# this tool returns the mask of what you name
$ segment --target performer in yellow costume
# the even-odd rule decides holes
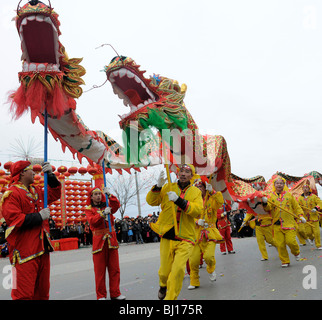
[[[306,214],[307,220],[311,225],[305,223],[305,229],[307,237],[311,240],[315,239],[315,244],[317,249],[322,250],[320,235],[319,217],[321,216],[320,210],[322,209],[322,202],[320,198],[314,194],[313,194],[311,189],[309,180],[303,185],[303,194],[299,197],[298,201],[300,205],[303,209],[305,214]]]
[[[159,177],[158,182],[147,195],[146,199],[148,204],[152,206],[157,206],[161,205],[161,212],[156,223],[151,223],[151,227],[153,231],[160,235],[161,239],[160,244],[160,258],[159,279],[160,289],[158,295],[159,299],[172,300],[176,300],[179,295],[181,290],[187,262],[191,254],[196,241],[195,222],[195,218],[198,218],[202,212],[203,204],[201,192],[198,188],[192,185],[195,174],[195,168],[191,165],[182,165],[178,173],[178,182],[164,184],[165,180],[165,173],[162,171]],[[176,221],[174,221],[173,208],[173,202],[175,207]],[[177,228],[174,227],[176,222]]]
[[[262,198],[263,206],[265,211],[270,211],[273,219],[273,225],[274,239],[276,243],[279,255],[282,262],[282,267],[288,267],[290,263],[289,255],[287,250],[286,245],[290,248],[291,252],[296,258],[298,262],[300,259],[300,249],[296,239],[295,222],[294,216],[296,216],[306,223],[303,212],[296,200],[287,190],[284,178],[279,177],[274,180],[273,189],[269,196],[269,200],[265,197]]]
[[[251,228],[255,229],[255,233],[258,245],[260,251],[262,256],[261,261],[265,261],[268,260],[268,253],[267,253],[265,241],[270,244],[276,247],[276,245],[275,241],[273,237],[273,225],[272,221],[273,219],[271,215],[269,214],[261,215],[257,215],[256,217],[252,214],[251,213],[247,213],[244,219],[243,224],[244,225],[248,224]]]
[[[208,178],[202,178],[195,181],[194,185],[201,190],[203,201],[203,210],[200,219],[196,220],[196,227],[197,241],[195,246],[189,259],[190,269],[190,284],[188,288],[190,290],[200,286],[199,275],[199,265],[202,252],[203,254],[203,258],[207,265],[207,271],[209,274],[210,281],[215,281],[216,277],[215,266],[216,268],[215,251],[216,243],[223,241],[223,239],[216,227],[217,215],[217,210],[224,204],[224,200],[221,192],[215,192],[212,187],[208,182]]]

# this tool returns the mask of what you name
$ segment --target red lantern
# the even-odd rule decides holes
[[[97,174],[98,170],[95,168],[89,165],[87,168],[87,172],[92,175],[93,175]]]
[[[33,171],[36,173],[38,173],[42,171],[42,166],[40,164],[37,164],[33,165]]]
[[[69,172],[65,172],[64,175],[65,177],[69,177],[71,174]]]
[[[70,167],[68,170],[68,172],[72,175],[76,174],[78,171],[77,167]]]
[[[83,175],[87,173],[87,169],[85,167],[80,167],[78,170],[78,174],[79,172],[82,176]]]
[[[10,161],[7,162],[3,165],[6,170],[9,171],[10,171],[11,165],[14,163]]]
[[[67,167],[65,166],[60,166],[60,168],[59,166],[57,170],[58,172],[63,174],[63,173],[67,172]]]

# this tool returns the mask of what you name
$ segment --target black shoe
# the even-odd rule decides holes
[[[235,251],[228,251],[228,254],[235,254]]]
[[[160,287],[158,294],[158,296],[159,300],[163,300],[164,299],[166,295],[167,287]]]

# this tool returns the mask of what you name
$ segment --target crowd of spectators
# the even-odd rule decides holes
[[[116,218],[114,224],[118,242],[130,244],[133,243],[140,244],[160,241],[160,237],[151,229],[150,224],[152,222],[156,222],[158,218],[157,214],[153,213],[145,217],[138,216],[135,218],[126,216],[122,219]],[[65,226],[62,228],[56,228],[54,221],[50,217],[49,221],[51,237],[54,240],[65,238],[78,238],[79,246],[88,246],[92,245],[92,234],[88,222],[80,222],[70,225]],[[243,220],[245,214],[244,210],[240,210],[240,213],[230,217],[232,237],[248,237],[253,236],[253,231],[250,227],[246,227],[240,232],[238,232]],[[0,227],[0,255],[4,256],[8,255],[5,238],[4,236],[6,227],[5,221]]]
[[[139,244],[151,242],[156,242],[160,241],[159,237],[156,233],[151,230],[150,226],[150,222],[156,222],[158,217],[154,212],[146,217],[142,217],[138,216],[137,218],[125,216],[123,219],[116,218],[114,224],[115,229],[117,237],[119,243],[134,243]],[[88,222],[80,222],[69,225],[67,225],[60,229],[55,227],[55,222],[51,219],[49,219],[51,238],[54,240],[65,238],[78,238],[79,246],[87,246],[92,245],[92,232],[90,229]]]
[[[122,219],[116,218],[114,224],[118,242],[120,243],[135,244],[140,244],[160,241],[160,237],[151,229],[150,224],[152,222],[156,222],[158,218],[158,214],[154,213],[144,217],[138,216],[135,218],[126,216]],[[54,221],[50,217],[49,221],[51,237],[54,240],[65,238],[78,238],[79,246],[88,246],[92,245],[92,234],[88,222],[80,222],[70,225],[65,226],[62,228],[56,228]],[[240,213],[230,217],[232,237],[248,237],[253,235],[253,230],[247,227],[240,232],[236,231],[239,229],[244,217],[244,212],[240,209]],[[4,235],[6,227],[5,221],[0,227],[0,253],[4,257],[7,253],[6,243]]]
[[[152,242],[157,242],[160,240],[158,235],[151,229],[150,224],[152,222],[156,222],[158,217],[155,213],[146,217],[141,217],[139,216],[136,218],[126,216],[122,219],[115,219],[115,229],[117,237],[119,243],[129,243],[134,242],[137,244]]]

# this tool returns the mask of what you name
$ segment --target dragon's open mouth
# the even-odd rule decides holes
[[[148,88],[144,81],[135,73],[126,67],[122,67],[110,72],[107,76],[112,85],[114,93],[118,95],[119,98],[123,100],[123,104],[131,108],[130,112],[121,116],[119,115],[122,121],[138,112],[142,112],[148,105],[155,102],[159,100],[158,95],[150,90]]]
[[[22,56],[22,60],[24,60],[23,67],[23,72],[38,71],[59,71],[59,58],[60,56],[59,51],[58,32],[50,17],[38,14],[39,15],[29,15],[23,18],[20,24],[19,31],[23,53]]]

